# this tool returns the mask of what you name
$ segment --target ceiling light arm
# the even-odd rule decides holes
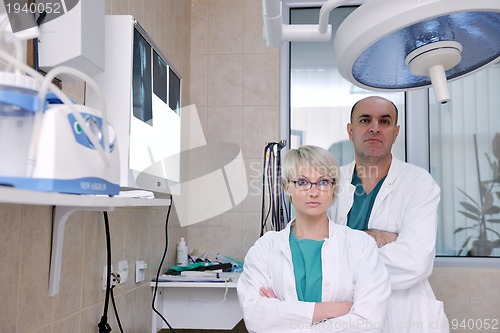
[[[283,24],[282,13],[282,1],[278,0],[263,0],[263,14],[264,38],[268,47],[280,47],[284,41],[300,42],[317,41],[330,41],[332,38],[332,27],[328,24],[329,14],[333,9],[348,2],[350,0],[329,0],[321,7],[319,19],[319,24],[315,25],[295,24]]]
[[[324,3],[320,10],[319,19],[319,32],[323,34],[327,32],[329,28],[331,31],[331,25],[328,24],[329,19],[329,15],[332,10],[350,1],[348,0],[328,0],[328,1]]]

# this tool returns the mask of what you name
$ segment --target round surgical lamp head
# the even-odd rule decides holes
[[[337,31],[334,41],[334,47],[339,71],[342,76],[354,84],[364,89],[380,91],[399,91],[412,90],[427,87],[432,85],[438,102],[445,103],[450,100],[447,82],[472,73],[500,59],[500,0],[429,0],[425,1],[405,0],[368,0],[346,18]]]

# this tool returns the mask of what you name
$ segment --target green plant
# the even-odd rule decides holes
[[[492,172],[492,178],[487,180],[481,181],[476,135],[474,133],[474,140],[476,160],[477,175],[479,188],[479,200],[475,200],[472,196],[459,189],[471,202],[462,201],[460,204],[465,210],[457,211],[467,217],[467,221],[472,221],[473,226],[461,227],[455,229],[454,234],[467,230],[474,230],[478,234],[468,236],[458,253],[459,257],[468,248],[467,256],[490,256],[494,248],[500,248],[500,233],[493,229],[491,225],[500,224],[500,218],[495,218],[496,215],[500,214],[500,207],[494,203],[500,199],[500,133],[496,133],[492,141],[492,150],[495,161],[486,153],[485,154]],[[472,246],[469,245],[472,239]]]

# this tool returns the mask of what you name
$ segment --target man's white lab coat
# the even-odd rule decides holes
[[[292,332],[381,332],[380,328],[385,319],[390,288],[387,271],[379,257],[375,242],[366,234],[334,223],[329,220],[329,238],[325,239],[321,252],[322,258],[322,301],[350,301],[354,303],[349,314],[313,325],[311,324],[315,303],[298,301],[289,240],[291,222],[280,232],[269,231],[262,236],[248,252],[245,259],[243,272],[238,281],[237,291],[246,326],[249,332],[283,333]],[[278,299],[266,298],[259,295],[260,287],[271,287]]]
[[[438,218],[437,211],[440,198],[440,189],[432,177],[426,170],[399,160],[393,157],[389,172],[378,193],[369,219],[368,228],[399,233],[397,240],[384,246],[379,249],[380,255],[389,272],[392,290],[389,302],[388,314],[389,324],[386,331],[395,333],[416,332],[449,332],[449,324],[443,308],[443,303],[436,300],[428,280],[433,268]],[[338,193],[331,208],[332,219],[338,223],[346,225],[348,214],[353,202],[354,187],[351,183],[355,162],[340,168],[340,181],[336,189]]]

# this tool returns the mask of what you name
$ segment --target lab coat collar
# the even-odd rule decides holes
[[[280,233],[281,233],[280,250],[284,253],[289,253],[290,251],[289,239],[291,230],[291,226],[295,223],[295,219],[296,218],[292,219]],[[328,216],[329,222],[329,238],[324,240],[326,241],[333,236],[334,223],[332,219]]]
[[[391,163],[388,173],[376,197],[373,205],[372,212],[370,216],[369,225],[372,220],[371,217],[376,215],[376,211],[378,210],[382,203],[385,199],[393,190],[393,183],[396,181],[400,167],[402,162],[393,157]]]
[[[392,185],[396,179],[400,168],[403,163],[402,161],[393,156],[392,155],[392,159],[386,179],[383,184],[387,184]],[[349,181],[349,185],[352,181],[352,178],[355,166],[356,166],[356,162],[352,160],[352,162],[346,165],[346,167],[347,175],[345,175],[346,179],[350,180]]]
[[[388,174],[385,181],[383,182],[390,186],[394,183],[397,178],[400,169],[404,162],[398,159],[393,156],[392,159]]]
[[[353,173],[356,163],[354,161],[341,168],[342,176],[342,183],[339,189],[340,191],[347,190],[349,195],[344,194],[342,196],[345,200],[334,201],[334,210],[338,207],[339,212],[335,215],[338,223],[346,225],[347,223],[347,215],[353,203],[355,186],[351,184]],[[393,190],[393,185],[397,178],[403,162],[393,156],[389,170],[385,180],[380,189],[376,199],[372,210],[372,214],[375,212],[384,200]]]

